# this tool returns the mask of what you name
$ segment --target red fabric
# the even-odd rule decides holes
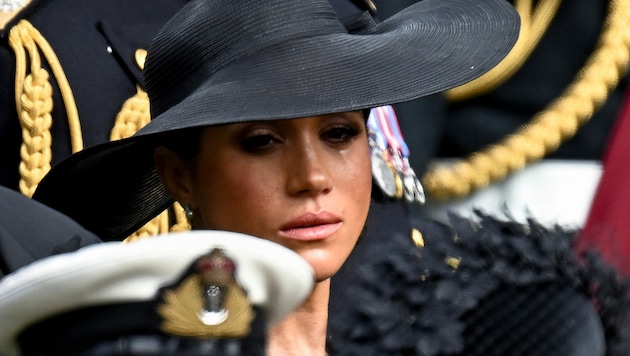
[[[577,241],[576,248],[579,253],[590,248],[595,248],[599,250],[606,261],[616,268],[624,275],[630,275],[630,90],[628,90],[609,142],[603,160],[603,173],[598,187],[584,228]]]

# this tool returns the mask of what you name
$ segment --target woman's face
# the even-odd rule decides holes
[[[276,242],[295,251],[308,261],[314,269],[318,281],[328,278],[337,272],[355,245],[366,221],[371,195],[371,171],[365,121],[360,111],[306,118],[246,123],[207,127],[202,131],[200,150],[190,166],[188,201],[179,201],[190,206],[195,214],[192,227],[199,229],[218,229],[246,233]]]

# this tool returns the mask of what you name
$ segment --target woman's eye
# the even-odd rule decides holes
[[[325,131],[322,135],[324,139],[337,144],[341,144],[349,142],[353,139],[359,134],[359,130],[356,129],[350,126],[337,126],[329,129]]]
[[[271,148],[278,141],[273,135],[267,134],[262,134],[258,135],[255,135],[244,138],[240,143],[243,148],[248,152],[255,153],[259,153]]]

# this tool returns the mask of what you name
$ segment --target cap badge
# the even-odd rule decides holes
[[[219,249],[213,249],[211,252],[199,258],[195,263],[191,274],[185,277],[179,285],[167,289],[163,292],[164,304],[159,306],[158,313],[164,319],[161,328],[164,332],[177,335],[204,338],[208,337],[219,338],[241,338],[249,334],[255,312],[246,292],[239,284],[235,276],[236,264]]]

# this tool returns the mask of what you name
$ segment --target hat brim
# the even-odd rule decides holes
[[[49,172],[40,183],[32,198],[61,212],[62,212],[105,241],[122,241],[168,207],[172,200],[161,181],[154,166],[153,157],[154,144],[152,140],[139,139],[132,137],[88,148],[73,155],[62,161]]]
[[[182,101],[163,111],[152,106],[160,114],[130,139],[99,145],[74,155],[54,168],[41,182],[33,197],[71,217],[105,240],[122,240],[166,208],[171,199],[161,184],[153,166],[152,137],[173,130],[227,123],[305,117],[329,113],[364,109],[411,100],[446,90],[475,79],[496,65],[509,51],[517,39],[520,20],[512,5],[502,0],[423,0],[375,26],[368,32],[359,34],[335,33],[294,39],[257,52],[227,65],[204,81]],[[184,7],[185,12],[196,10]],[[147,66],[152,57],[150,51]]]
[[[504,58],[517,40],[520,20],[512,5],[505,1],[425,0],[407,8],[364,33],[332,33],[293,39],[272,46],[236,60],[213,74],[183,100],[164,111],[159,110],[151,122],[140,131],[140,135],[191,127],[249,121],[306,117],[338,112],[358,110],[403,102],[447,90],[473,80],[492,68]],[[147,63],[152,60],[150,52]]]
[[[110,242],[88,246],[75,252],[50,257],[34,263],[5,277],[0,284],[0,351],[17,352],[16,337],[20,331],[32,324],[62,313],[87,307],[111,304],[146,301],[156,298],[158,289],[174,282],[197,258],[215,248],[221,248],[237,265],[236,278],[246,291],[252,303],[261,307],[269,325],[273,325],[302,303],[311,292],[314,281],[312,269],[308,263],[292,251],[272,242],[242,234],[222,231],[190,231],[143,239],[129,243]]]

